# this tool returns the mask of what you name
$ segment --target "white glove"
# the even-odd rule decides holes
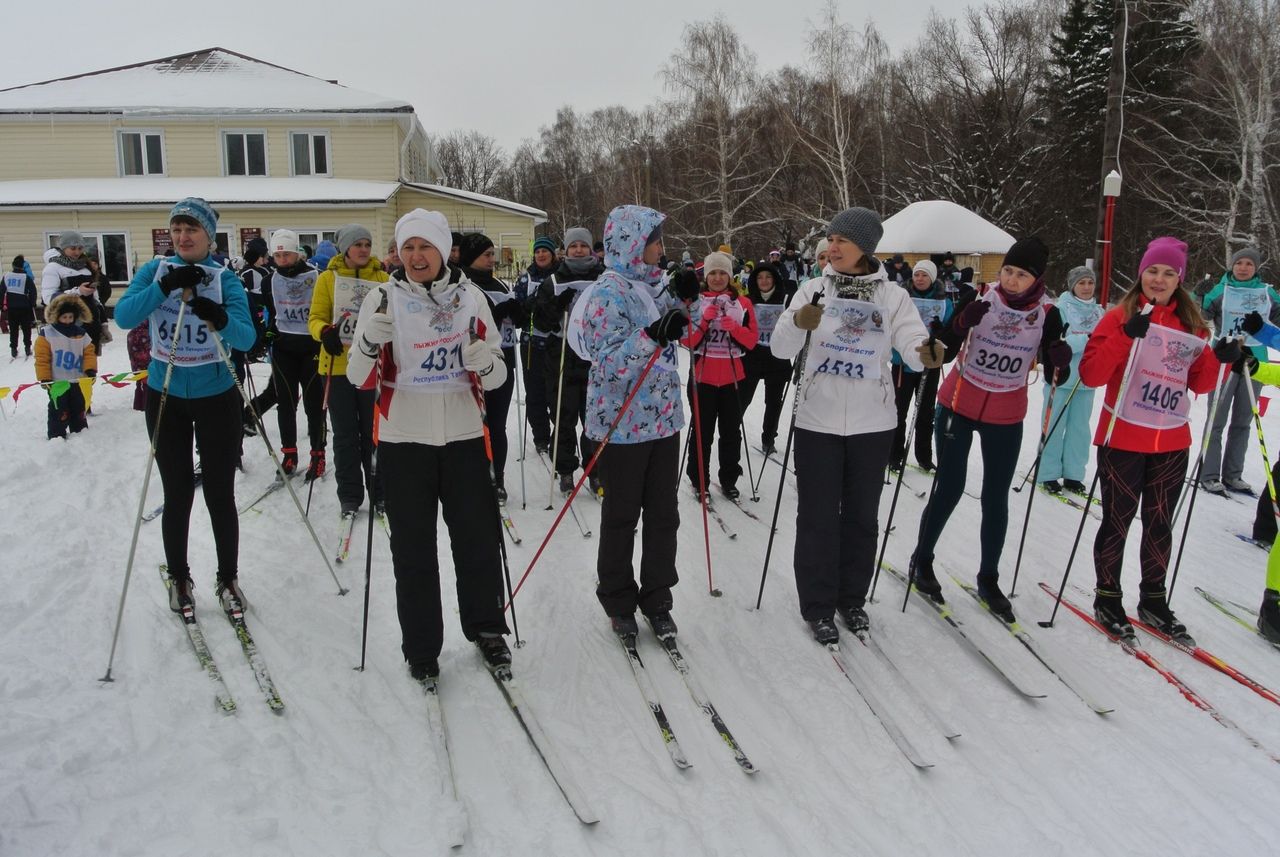
[[[491,349],[484,339],[475,339],[463,347],[461,354],[463,366],[466,370],[486,375],[492,367],[494,359]]]
[[[394,326],[391,316],[387,313],[377,312],[367,318],[361,335],[371,346],[378,346],[391,341],[393,337]]]

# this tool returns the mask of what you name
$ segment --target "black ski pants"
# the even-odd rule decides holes
[[[604,490],[597,567],[597,597],[608,616],[632,616],[638,607],[645,615],[670,610],[673,602],[671,590],[678,580],[676,565],[676,538],[679,525],[678,499],[679,435],[629,445],[612,440],[604,449],[597,463]],[[633,563],[635,531],[642,515],[640,582],[636,583]]]
[[[1269,486],[1264,482],[1260,489],[1252,532],[1252,537],[1256,540],[1266,543],[1273,543],[1277,536],[1277,521]],[[1272,481],[1280,490],[1280,457],[1272,467]]]
[[[742,398],[743,414],[753,401],[758,385],[763,381],[765,399],[761,438],[763,447],[767,447],[776,443],[779,425],[784,405],[784,394],[791,377],[791,371],[773,372],[762,375],[753,374],[748,370],[747,377],[739,386]]]
[[[18,351],[19,332],[21,332],[26,355],[30,355],[32,351],[31,339],[34,320],[34,311],[29,307],[8,310],[9,333],[11,356],[17,357]]]
[[[691,453],[686,466],[686,474],[695,488],[702,487],[699,462],[703,464],[709,482],[711,471],[710,453],[717,426],[719,434],[718,453],[718,481],[722,488],[727,489],[735,485],[742,473],[741,460],[741,415],[739,391],[733,384],[721,386],[691,382],[688,387],[691,410],[698,422],[698,432],[693,425],[687,430],[694,433],[695,442],[700,436],[701,458]],[[696,397],[697,407],[692,406]]]
[[[297,449],[297,426],[296,413],[300,390],[308,425],[310,450],[325,450],[325,433],[323,421],[323,409],[325,377],[317,374],[318,352],[292,351],[274,347],[272,351],[272,370],[271,379],[265,390],[253,399],[252,407],[260,415],[276,405],[281,448]]]
[[[522,350],[526,413],[536,447],[549,448],[552,441],[551,421],[553,405],[547,394],[547,374],[554,376],[558,369],[549,358],[548,338],[528,335],[523,336]]]
[[[504,484],[504,475],[509,446],[507,431],[507,422],[515,381],[515,348],[501,349],[508,372],[507,380],[499,388],[484,391],[486,420],[490,436],[494,473],[498,484]]]
[[[83,392],[79,384],[73,381],[66,391],[61,394],[55,405],[51,396],[48,408],[48,439],[65,438],[68,432],[77,433],[87,428],[86,406]],[[46,387],[46,394],[50,394],[50,390]]]
[[[170,394],[165,401],[163,415],[159,413],[161,392],[148,387],[145,417],[148,431],[155,441],[155,457],[164,490],[162,533],[167,564],[171,576],[189,577],[188,540],[191,510],[194,498],[193,438],[198,447],[202,469],[202,489],[215,543],[219,579],[229,580],[237,577],[239,525],[234,493],[234,475],[240,452],[242,416],[240,392],[234,386],[223,393],[206,397],[187,399]]]
[[[405,442],[379,444],[378,454],[385,492],[403,654],[407,661],[437,659],[443,646],[443,622],[436,522],[441,510],[449,534],[461,628],[466,639],[474,641],[480,633],[508,633],[503,613],[502,573],[499,550],[502,533],[482,436],[438,446]]]
[[[980,557],[979,572],[998,576],[1000,560],[1007,531],[1009,495],[1022,437],[1022,423],[999,425],[972,420],[938,405],[935,416],[935,439],[939,455],[934,494],[923,512],[916,551],[920,560],[932,559],[936,545],[946,524],[964,492],[969,457],[974,433],[979,437],[983,466],[983,480],[981,492]]]
[[[878,538],[878,511],[884,472],[889,459],[892,430],[844,436],[796,428],[794,442],[798,498],[794,566],[801,615],[807,622],[832,617],[837,607],[862,607],[873,575]]]
[[[1128,530],[1141,505],[1143,528],[1140,547],[1140,595],[1158,595],[1163,593],[1173,539],[1171,520],[1186,475],[1189,453],[1186,449],[1162,453],[1142,453],[1099,447],[1098,458],[1103,518],[1094,543],[1094,557],[1097,585],[1100,589],[1121,592],[1121,575]]]
[[[565,347],[563,339],[551,339],[553,344],[547,359],[554,364],[546,376],[546,394],[555,414],[553,433],[555,465],[556,474],[572,474],[591,459],[598,444],[587,436],[585,430],[587,391],[587,378],[570,371],[567,359],[565,372],[560,376],[560,348]],[[572,360],[572,352],[565,356]]]
[[[373,428],[374,390],[359,390],[347,378],[345,373],[333,374],[329,396],[329,412],[333,433],[333,443],[338,499],[343,510],[359,509],[364,500],[367,482],[372,471],[374,449]],[[374,504],[382,500],[382,474],[378,473],[374,490]]]
[[[915,459],[922,466],[933,466],[933,431],[937,392],[941,369],[931,369],[921,373],[907,372],[899,365],[894,368],[895,393],[898,421],[894,435],[891,462],[906,463],[906,426],[912,404],[919,389],[920,403],[916,413],[913,443]]]

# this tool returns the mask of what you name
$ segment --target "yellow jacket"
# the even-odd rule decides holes
[[[43,328],[41,334],[37,336],[34,346],[34,352],[35,372],[37,381],[46,383],[53,381],[53,368],[52,364],[53,352],[48,340],[43,334]],[[83,370],[92,370],[96,372],[97,366],[96,352],[91,342],[85,342],[83,353]],[[87,333],[82,333],[79,338],[87,337]]]
[[[333,257],[318,278],[314,289],[308,324],[308,328],[313,338],[319,341],[325,328],[334,323],[334,298],[335,276],[351,277],[378,283],[388,282],[389,277],[383,270],[379,259],[371,256],[369,262],[358,270],[349,267],[344,253]],[[320,353],[318,369],[320,375],[346,375],[347,349],[339,356],[333,357],[322,347]]]

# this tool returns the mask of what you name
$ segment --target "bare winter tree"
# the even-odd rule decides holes
[[[1163,96],[1144,111],[1144,128],[1154,132],[1133,135],[1144,162],[1157,168],[1140,174],[1139,192],[1176,224],[1174,228],[1215,245],[1214,259],[1225,264],[1232,252],[1244,244],[1259,247],[1273,260],[1280,251],[1277,226],[1277,178],[1280,167],[1280,128],[1277,124],[1277,101],[1280,97],[1280,4],[1273,0],[1202,0],[1193,8],[1203,42],[1190,88]]]
[[[506,164],[505,155],[494,139],[475,131],[456,131],[436,141],[436,152],[445,185],[472,192],[490,194],[495,191],[500,175]]]
[[[664,68],[667,88],[673,97],[668,106],[680,123],[673,133],[679,136],[679,159],[669,206],[679,228],[691,243],[732,243],[742,231],[779,220],[778,214],[762,209],[762,197],[789,163],[790,145],[782,158],[766,164],[760,159],[755,122],[748,109],[758,103],[757,59],[722,16],[710,21],[686,26],[682,44]]]

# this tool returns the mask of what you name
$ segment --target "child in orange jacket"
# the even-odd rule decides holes
[[[85,400],[79,382],[83,377],[96,377],[97,361],[96,352],[84,325],[92,321],[92,313],[81,298],[72,293],[62,293],[49,302],[46,309],[46,325],[41,328],[35,344],[36,379],[44,384],[67,380],[71,385],[58,396],[49,387],[48,438],[66,437],[68,429],[75,434],[87,427]]]

